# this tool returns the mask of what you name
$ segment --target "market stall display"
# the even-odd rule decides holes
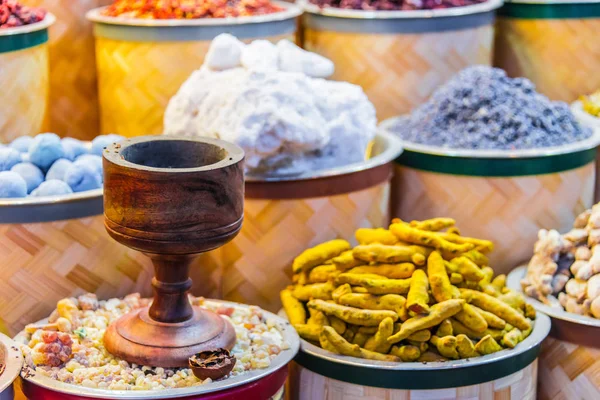
[[[13,400],[14,392],[13,383],[18,376],[23,364],[23,357],[18,347],[17,343],[13,341],[8,337],[0,333],[0,400]]]
[[[3,0],[0,4],[0,63],[2,70],[0,77],[0,105],[0,142],[10,141],[21,135],[32,135],[44,131],[47,121],[48,92],[49,88],[48,77],[48,29],[55,21],[54,16],[41,10],[25,8],[13,1]]]
[[[115,17],[105,15],[107,9],[101,8],[90,11],[87,16],[94,24],[97,61],[101,127],[101,133],[114,132],[128,137],[163,133],[163,116],[167,103],[187,77],[201,65],[211,40],[222,32],[228,32],[246,40],[261,38],[277,41],[284,38],[293,39],[296,31],[296,17],[302,12],[292,4],[264,1],[264,8],[268,5],[273,13],[224,18],[167,19],[131,18],[126,14]],[[116,6],[132,2],[116,2]],[[228,7],[224,2],[217,9]],[[247,4],[243,1],[234,4]]]
[[[470,65],[479,64],[491,65],[495,10],[501,6],[502,1],[490,0],[476,4],[469,2],[450,2],[458,7],[427,9],[436,7],[430,2],[401,2],[391,1],[371,2],[359,10],[361,2],[321,2],[304,4],[302,43],[303,47],[329,58],[336,64],[336,71],[332,78],[360,85],[374,104],[380,120],[409,112],[415,107],[425,102],[434,90],[457,72]],[[424,9],[415,10],[408,4],[421,4]],[[445,2],[436,2],[437,5],[449,5]]]
[[[451,215],[473,235],[490,239],[498,246],[491,258],[498,272],[508,272],[515,265],[526,260],[538,229],[555,227],[569,228],[575,216],[593,204],[595,156],[600,139],[598,133],[578,123],[566,104],[552,102],[536,92],[532,82],[522,78],[508,78],[502,70],[479,66],[465,69],[435,92],[429,101],[409,115],[385,121],[381,127],[399,136],[406,150],[397,161],[395,186],[392,191],[392,212],[400,217],[425,219],[441,215]]]
[[[593,0],[576,1],[558,0],[545,1],[527,0],[507,0],[499,11],[494,59],[494,65],[504,69],[513,77],[526,77],[534,82],[540,92],[552,99],[570,102],[575,100],[583,93],[590,93],[600,87],[600,78],[595,74],[597,58],[600,54],[600,44],[590,38],[600,27],[600,2]]]
[[[292,267],[294,284],[280,293],[287,317],[304,340],[297,361],[297,372],[292,374],[295,398],[306,399],[318,392],[326,399],[333,387],[337,393],[369,391],[359,385],[376,386],[372,395],[387,396],[404,394],[419,395],[419,389],[453,388],[459,394],[463,389],[480,399],[491,386],[496,394],[521,388],[520,398],[535,398],[536,372],[535,360],[542,341],[549,331],[549,322],[546,316],[538,316],[522,295],[508,289],[505,285],[506,275],[495,276],[487,257],[493,249],[492,241],[462,236],[451,218],[436,218],[431,220],[406,222],[395,218],[388,229],[359,229],[356,233],[357,246],[353,247],[345,240],[333,240],[306,250],[295,259]],[[512,368],[505,369],[495,363],[494,354],[500,359],[513,358]],[[510,388],[494,380],[515,373]],[[432,390],[432,398],[447,398],[449,392]],[[483,372],[473,373],[474,368],[495,368],[495,373]],[[486,359],[487,367],[478,364],[479,358]]]

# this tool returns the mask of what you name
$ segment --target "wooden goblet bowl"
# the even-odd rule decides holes
[[[218,248],[235,237],[242,226],[244,189],[243,150],[234,144],[207,138],[195,139],[161,136],[131,138],[107,147],[103,152],[105,225],[109,235],[122,244],[142,252],[151,258],[155,268],[155,276],[152,282],[155,294],[151,307],[132,311],[109,326],[104,337],[105,346],[110,353],[131,363],[164,367],[186,367],[190,356],[196,353],[217,348],[231,349],[235,343],[235,332],[230,323],[215,314],[191,305],[187,294],[193,283],[189,277],[190,263],[197,254]]]

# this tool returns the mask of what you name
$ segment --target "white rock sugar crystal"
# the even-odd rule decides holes
[[[288,41],[282,41],[275,45],[259,39],[246,46],[231,35],[223,34],[214,39],[202,67],[193,73],[170,101],[165,113],[164,133],[168,135],[218,138],[238,144],[246,152],[246,171],[251,174],[291,174],[344,165],[363,160],[368,143],[375,137],[377,123],[375,109],[359,86],[322,79],[333,74],[333,64],[328,59],[301,49]]]

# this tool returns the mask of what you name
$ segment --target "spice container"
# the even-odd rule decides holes
[[[18,376],[23,363],[23,357],[15,342],[6,336],[0,333],[0,400],[12,400],[14,395],[13,383]]]
[[[19,136],[37,134],[45,129],[47,120],[48,93],[49,89],[48,38],[48,29],[55,21],[54,16],[48,13],[42,21],[28,25],[0,29],[0,63],[2,70],[0,77],[0,102],[2,106],[0,110],[0,142],[7,142]]]
[[[120,17],[107,17],[101,14],[103,9],[92,10],[87,15],[94,24],[94,34],[96,38],[96,58],[98,74],[99,99],[101,111],[101,132],[121,134],[128,137],[163,133],[163,115],[168,102],[191,73],[201,65],[211,40],[224,31],[231,33],[245,40],[263,38],[275,41],[285,38],[293,39],[296,32],[296,18],[301,12],[295,5],[277,2],[285,11],[265,15],[223,19],[167,20],[135,19]]]
[[[595,73],[597,56],[600,52],[600,44],[593,39],[600,26],[600,2],[593,0],[574,1],[554,0],[549,1],[527,0],[506,1],[503,7],[499,10],[498,17],[494,59],[494,65],[505,69],[510,76],[517,77],[523,76],[532,80],[540,92],[555,100],[574,101],[583,93],[590,93],[600,87],[600,77]]]
[[[491,65],[495,10],[502,4],[502,0],[490,0],[480,4],[446,9],[407,11],[362,11],[338,9],[330,7],[323,8],[310,4],[304,4],[303,29],[303,47],[331,59],[336,64],[336,71],[332,78],[361,85],[376,108],[380,120],[408,112],[414,107],[424,102],[435,89],[464,67],[475,64]]]

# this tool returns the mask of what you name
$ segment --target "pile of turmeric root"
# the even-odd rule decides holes
[[[461,236],[452,218],[436,218],[430,220],[405,222],[395,218],[388,229],[358,229],[355,234],[358,245],[353,248],[346,240],[333,240],[306,250],[295,259],[292,266],[294,284],[281,292],[281,299],[289,320],[303,339],[318,344],[324,349],[338,354],[382,361],[424,362],[463,359],[494,353],[505,348],[513,348],[531,333],[536,312],[521,295],[505,287],[505,275],[494,276],[486,255],[493,250],[493,242]]]

